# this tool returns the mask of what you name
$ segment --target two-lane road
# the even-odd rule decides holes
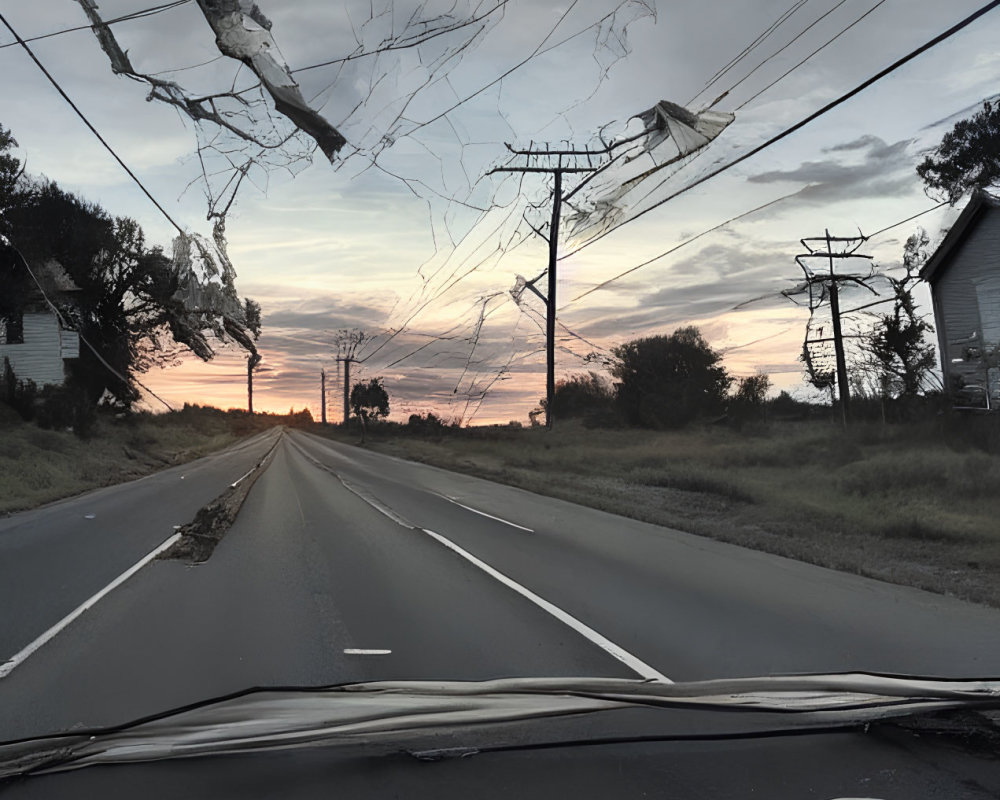
[[[231,529],[208,562],[196,567],[173,561],[153,561],[0,681],[0,739],[77,726],[107,724],[254,685],[314,685],[381,679],[470,679],[528,675],[657,676],[675,680],[799,671],[867,670],[967,676],[1000,675],[1000,613],[939,596],[851,576],[690,536],[484,481],[292,432],[282,437]],[[118,511],[140,528],[152,500]],[[37,540],[65,541],[40,524]]]

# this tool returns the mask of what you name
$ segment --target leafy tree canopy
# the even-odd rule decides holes
[[[612,407],[614,400],[614,392],[607,379],[592,371],[586,374],[578,374],[557,382],[555,388],[552,411],[555,418],[560,419],[579,417],[585,417],[606,411]],[[545,407],[545,398],[540,403]]]
[[[614,361],[610,369],[616,381],[617,403],[629,424],[651,427],[679,427],[704,414],[719,413],[724,409],[728,390],[732,379],[721,364],[721,355],[710,347],[697,328],[691,326],[678,329],[669,336],[661,335],[637,339],[619,346],[613,350]]]
[[[983,189],[1000,185],[1000,104],[986,100],[982,109],[970,118],[958,121],[951,130],[945,134],[937,148],[918,165],[917,173],[924,182],[928,192],[946,199],[953,205],[966,193],[977,188]]]
[[[380,377],[373,377],[367,382],[358,382],[352,388],[349,399],[350,405],[355,415],[359,417],[363,423],[370,419],[375,420],[387,417],[389,413],[389,397]]]

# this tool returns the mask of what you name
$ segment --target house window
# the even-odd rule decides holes
[[[23,344],[23,315],[20,313],[13,313],[0,316],[0,344]]]

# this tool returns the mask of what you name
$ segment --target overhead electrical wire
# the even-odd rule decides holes
[[[734,222],[745,218],[799,194],[803,190],[799,189],[793,192],[772,200],[728,219],[691,237],[662,253],[622,272],[584,291],[559,308],[560,311],[589,295],[604,288],[644,267],[649,265],[674,253],[686,246]]]
[[[140,10],[105,21],[105,24],[110,25],[132,20],[144,18],[191,2],[191,0],[176,0],[172,2]],[[25,42],[39,41],[69,33],[93,29],[93,25],[82,25],[51,32],[24,39]],[[17,41],[0,44],[0,49],[16,46],[21,42]]]
[[[902,225],[950,204],[950,201],[943,201],[935,205],[918,213],[880,229],[866,236],[868,239],[873,238]]]
[[[888,231],[912,221],[937,210],[947,205],[950,205],[950,201],[942,201],[926,209],[882,228],[869,234],[862,234],[862,238],[866,241],[874,238]],[[738,310],[744,307],[757,302],[774,298],[777,295],[771,294],[766,294],[741,301],[731,308],[731,310]],[[890,302],[891,298],[857,308],[851,310],[856,311],[886,302]],[[845,311],[844,314],[851,313]]]
[[[875,4],[851,23],[827,41],[793,66],[739,105],[735,110],[739,111],[762,94],[771,88],[839,38],[845,33],[853,28],[881,6],[887,0],[879,0]]]
[[[761,144],[684,186],[623,222],[613,227],[560,257],[560,260],[566,259],[595,243],[626,224],[630,223],[743,162],[789,136],[830,111],[844,103],[915,58],[959,32],[999,5],[1000,0],[991,1],[946,30],[891,64],[863,82],[793,125],[770,138]]]
[[[566,258],[630,222],[764,150],[849,99],[927,50],[948,38],[1000,4],[1000,0],[994,0],[931,40],[851,90],[794,125],[730,162],[691,183],[562,257]],[[181,234],[185,233],[95,128],[28,47],[27,42],[90,28],[92,26],[79,26],[25,40],[20,37],[1,13],[0,20],[17,41],[0,45],[0,49],[18,44],[24,49],[61,95],[108,151],[164,216]],[[660,255],[595,286],[573,299],[573,303],[617,280],[732,222],[752,214],[786,198],[782,197],[730,219],[688,240]],[[804,4],[806,0],[799,0],[738,56],[718,72],[706,85],[706,89],[718,81]],[[740,109],[774,85],[860,22],[886,1],[880,1],[833,37],[739,106]],[[155,14],[186,4],[189,0],[179,0],[131,13],[108,21],[112,24]],[[769,60],[776,56],[846,1],[842,1],[804,29],[790,41],[734,84],[730,90],[743,82]],[[944,202],[872,234],[877,235],[948,204]]]
[[[733,217],[684,241],[664,252],[633,267],[581,293],[560,308],[562,310],[588,295],[601,289],[614,282],[679,250],[703,237],[739,220],[752,215],[771,206],[795,196],[805,189],[809,188],[811,184],[795,192],[778,198],[748,211]],[[866,235],[865,239],[870,239],[934,211],[950,203],[946,200],[938,203],[918,213]]]
[[[1,12],[0,21],[10,32],[40,70],[77,115],[147,197],[182,236],[186,236],[186,232],[170,215],[152,194],[90,121],[46,68],[27,44],[13,28]]]
[[[559,309],[561,311],[586,296],[601,289],[614,282],[677,251],[699,239],[728,225],[796,195],[803,190],[800,189],[793,193],[776,199],[729,219],[682,242],[672,248],[613,277],[589,289],[575,297]],[[939,209],[951,203],[943,201],[906,218],[900,220],[864,236],[866,240],[871,239],[893,229]]]
[[[736,56],[723,67],[719,69],[694,97],[686,104],[689,105],[747,57],[755,49],[803,6],[808,0],[798,0],[784,12]]]
[[[862,83],[760,145],[687,185],[622,223],[613,227],[574,250],[560,257],[560,260],[567,258],[630,222],[746,160],[785,138],[821,116],[837,107],[923,53],[957,33],[999,5],[1000,0],[992,0],[945,31],[891,64]],[[593,287],[570,301],[569,305],[623,277],[732,222],[752,214],[786,198],[787,196],[775,200],[730,219],[682,243],[669,251]],[[880,0],[875,5],[826,43],[824,47],[862,20],[882,4],[885,0]],[[874,236],[939,208],[944,204],[940,204],[870,235]],[[775,81],[764,89],[774,85]],[[789,74],[791,69],[782,76]]]
[[[713,107],[754,74],[796,42],[810,30],[846,3],[849,0],[840,0],[835,5],[803,29],[772,54],[764,59],[722,93],[710,104],[709,108]]]

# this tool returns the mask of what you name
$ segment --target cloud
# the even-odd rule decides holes
[[[855,154],[856,158],[852,161],[841,156],[822,160],[804,162],[794,169],[769,171],[750,176],[746,181],[757,184],[782,183],[807,183],[797,196],[800,200],[816,203],[879,197],[894,199],[913,191],[916,185],[914,174],[914,158],[908,151],[913,140],[907,139],[888,144],[877,136],[865,135],[853,140],[827,148],[822,152]]]
[[[636,280],[620,288],[625,297],[634,298],[628,308],[613,303],[579,312],[583,320],[566,323],[580,334],[589,338],[615,337],[618,342],[637,335],[667,332],[690,320],[727,312],[740,303],[771,291],[775,296],[799,276],[786,243],[758,243],[748,238],[741,241],[711,244],[682,260],[667,265],[645,277],[645,286],[656,286],[643,292],[635,286]]]

